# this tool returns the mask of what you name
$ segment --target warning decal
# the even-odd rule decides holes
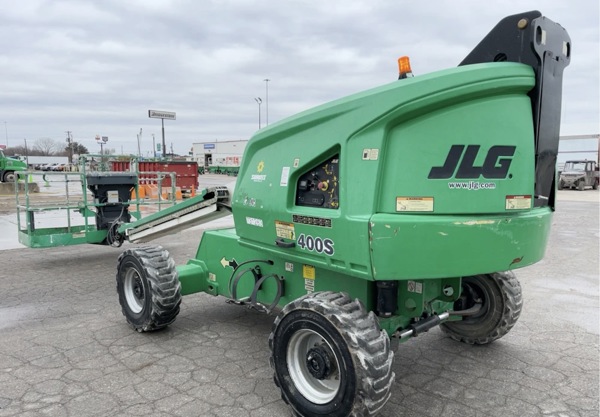
[[[277,237],[286,239],[295,240],[295,228],[293,223],[289,223],[276,220],[275,222],[276,234]]]
[[[396,211],[401,212],[434,212],[434,197],[396,197]]]
[[[514,210],[531,209],[532,197],[531,195],[510,195],[506,197],[506,204],[505,206],[506,210]]]

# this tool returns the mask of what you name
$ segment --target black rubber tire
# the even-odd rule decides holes
[[[585,189],[585,180],[581,179],[578,183],[578,185],[577,187],[579,191],[584,191]]]
[[[16,175],[14,171],[5,171],[3,175],[2,181],[6,183],[13,182],[15,181],[16,177]]]
[[[562,181],[559,181],[558,184],[557,188],[559,189],[557,190],[562,190],[564,187],[564,185]]]
[[[165,327],[174,322],[180,310],[181,296],[181,287],[174,261],[168,252],[160,246],[144,246],[126,250],[119,256],[116,279],[117,285],[117,291],[124,316],[129,324],[136,330],[140,332],[154,331]]]
[[[275,321],[269,339],[271,354],[270,362],[274,372],[274,381],[281,391],[282,399],[291,406],[297,416],[311,417],[316,416],[374,416],[388,401],[395,375],[392,370],[393,356],[388,335],[381,330],[376,317],[372,311],[368,313],[359,299],[352,301],[346,293],[321,292],[306,295],[286,305]],[[308,373],[310,351],[322,347],[329,353],[333,367],[332,374],[319,378]],[[324,383],[336,385],[339,380],[339,386],[331,389],[320,402],[310,400],[311,394],[305,395],[299,390],[304,382],[317,385]],[[320,340],[319,344],[312,344],[313,348],[297,356],[300,366],[294,367],[294,347],[299,346],[295,341],[306,335]],[[299,377],[304,368],[304,375]]]
[[[474,293],[481,299],[482,307],[479,313],[473,316],[466,316],[460,321],[449,321],[442,324],[440,328],[453,339],[464,343],[481,345],[490,343],[506,335],[518,321],[522,308],[522,293],[520,284],[513,272],[509,271],[468,277],[462,279],[463,295],[467,294],[467,302],[460,306],[464,309],[472,307],[474,303],[473,297],[468,295]],[[456,302],[455,309],[459,310]]]

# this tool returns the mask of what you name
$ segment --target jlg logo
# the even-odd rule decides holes
[[[511,157],[515,154],[516,146],[493,146],[489,150],[482,166],[473,166],[481,145],[468,145],[465,150],[465,145],[452,145],[443,166],[432,167],[428,177],[430,179],[448,179],[453,177],[459,179],[476,179],[482,176],[488,179],[497,179],[506,178],[512,161]]]

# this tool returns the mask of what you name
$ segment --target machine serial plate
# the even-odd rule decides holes
[[[293,215],[293,222],[295,223],[311,225],[325,227],[332,227],[331,219],[326,218],[322,218],[309,216]]]

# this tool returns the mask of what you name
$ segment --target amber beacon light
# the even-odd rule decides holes
[[[403,56],[398,59],[399,77],[398,79],[403,79],[411,77],[413,77],[412,68],[411,70],[410,60],[408,56]]]

